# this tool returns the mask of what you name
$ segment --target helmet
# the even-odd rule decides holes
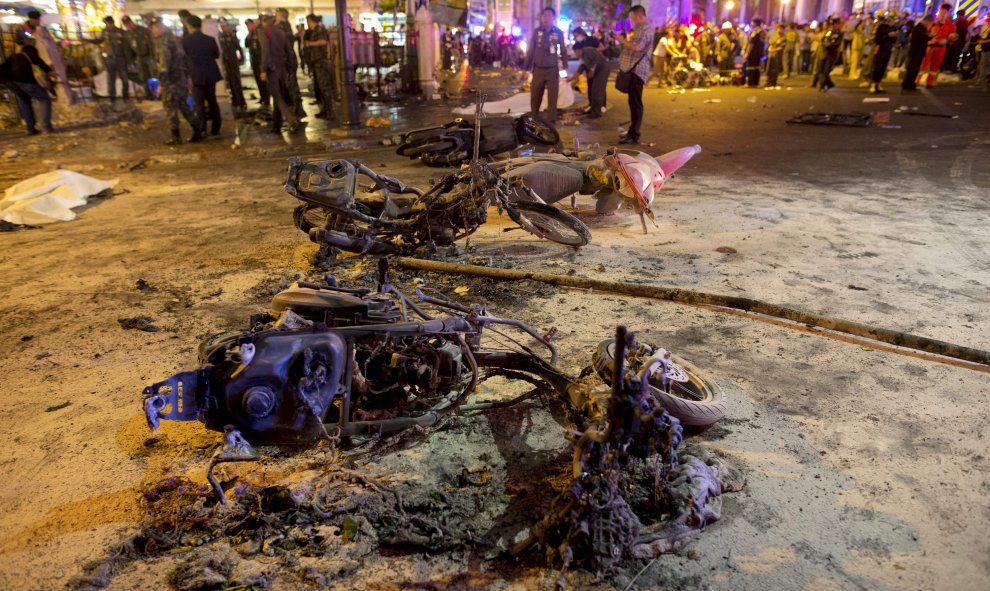
[[[638,203],[641,209],[649,208],[657,192],[662,188],[668,177],[702,149],[696,145],[665,153],[657,158],[642,152],[630,154],[620,153],[605,158],[605,162],[615,173],[618,192],[626,198]]]

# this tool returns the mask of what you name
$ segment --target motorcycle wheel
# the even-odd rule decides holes
[[[293,212],[293,220],[296,227],[308,235],[312,228],[325,228],[327,221],[328,213],[326,209],[312,204],[303,204],[296,207]]]
[[[659,400],[670,415],[678,418],[683,425],[700,428],[709,427],[724,417],[726,402],[721,388],[698,368],[677,355],[673,355],[672,360],[686,371],[689,378],[688,382],[673,382],[669,394],[651,385],[651,393]],[[611,383],[614,361],[614,339],[609,339],[601,342],[593,355],[593,367],[606,383]]]
[[[403,155],[413,159],[417,158],[425,154],[432,154],[455,150],[458,144],[452,139],[447,139],[437,138],[437,140],[432,142],[410,147],[403,150]]]
[[[549,146],[557,145],[560,141],[559,134],[555,128],[541,119],[530,114],[527,114],[520,117],[516,123],[516,129],[520,140],[526,143],[531,143]]]
[[[587,245],[591,240],[591,231],[583,222],[574,216],[551,205],[534,202],[516,202],[507,207],[510,218],[526,231],[536,236],[562,244],[577,247]]]

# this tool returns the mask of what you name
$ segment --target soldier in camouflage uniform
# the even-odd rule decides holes
[[[253,75],[256,82],[259,93],[259,100],[263,109],[268,109],[270,102],[270,96],[267,83],[261,79],[262,48],[262,44],[259,37],[260,31],[259,24],[249,18],[245,23],[248,29],[248,34],[245,41],[250,59]]]
[[[112,102],[116,100],[116,84],[117,78],[122,82],[123,90],[123,97],[126,101],[129,97],[129,82],[127,74],[128,65],[132,58],[130,45],[124,30],[116,26],[113,17],[107,16],[104,20],[106,26],[98,41],[106,45],[105,56],[108,90],[108,96]]]
[[[333,102],[334,90],[332,80],[332,71],[328,57],[329,41],[328,35],[318,16],[311,14],[307,16],[307,28],[303,41],[303,47],[304,59],[308,65],[314,82],[314,89],[320,100],[321,108],[316,117],[321,118],[333,118]]]
[[[181,45],[171,32],[159,21],[154,21],[151,27],[157,76],[159,81],[159,92],[170,128],[170,138],[166,141],[166,145],[182,144],[179,132],[179,112],[187,121],[195,132],[189,141],[196,142],[202,140],[200,125],[194,110],[188,103],[188,90],[189,80],[186,57]]]
[[[289,72],[288,89],[291,99],[296,111],[296,115],[302,119],[306,116],[302,103],[301,92],[295,67]],[[296,64],[298,64],[298,58],[295,54],[294,43],[295,35],[291,25],[288,21],[288,11],[283,8],[278,8],[275,13],[275,24],[284,34],[289,43],[290,50],[296,58]]]
[[[151,32],[147,27],[140,26],[133,22],[129,16],[124,16],[121,21],[127,32],[127,37],[136,68],[136,72],[145,90],[146,97],[151,95],[148,85],[149,79],[154,78],[154,53]]]
[[[220,19],[219,45],[224,78],[231,96],[231,103],[236,116],[242,116],[246,110],[246,103],[243,92],[240,71],[240,67],[243,62],[243,55],[241,46],[236,34],[226,19]]]

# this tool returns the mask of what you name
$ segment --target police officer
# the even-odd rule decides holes
[[[123,88],[123,99],[127,100],[129,96],[129,81],[127,75],[128,64],[131,60],[131,49],[124,30],[117,27],[112,16],[108,16],[104,18],[106,26],[98,42],[105,43],[105,56],[108,90],[108,95],[112,103],[116,100],[116,84],[117,78],[121,81]]]
[[[300,130],[300,123],[295,106],[291,103],[290,80],[290,73],[295,71],[298,65],[291,41],[274,22],[271,16],[265,15],[262,20],[262,29],[260,36],[262,49],[261,56],[261,80],[267,84],[274,103],[271,131],[280,134],[283,120],[287,121],[290,134]]]
[[[870,95],[884,92],[880,85],[884,79],[893,50],[894,45],[898,37],[898,28],[890,24],[888,15],[878,10],[874,34],[875,51],[871,71]]]
[[[127,32],[127,39],[131,49],[131,55],[133,55],[137,74],[145,88],[146,96],[150,96],[149,79],[154,78],[154,56],[152,36],[150,31],[147,27],[136,25],[128,15],[122,18],[122,23]]]
[[[275,12],[275,26],[280,29],[286,38],[289,44],[289,49],[292,54],[295,65],[288,74],[289,75],[287,88],[296,111],[296,115],[300,118],[304,118],[306,115],[302,103],[301,92],[297,77],[298,57],[294,49],[295,45],[294,41],[295,35],[291,25],[288,21],[288,10],[283,8],[278,8]]]
[[[218,39],[224,78],[231,96],[231,104],[235,112],[235,116],[242,116],[246,110],[246,103],[241,82],[240,67],[243,62],[243,55],[242,48],[234,30],[226,19],[220,19],[220,31]]]
[[[582,29],[578,28],[573,33],[575,40],[574,49],[581,62],[578,71],[567,81],[574,81],[582,72],[586,74],[588,81],[588,90],[589,106],[586,112],[589,118],[600,118],[604,109],[606,98],[607,85],[610,73],[610,68],[608,62],[599,50],[601,44],[597,39],[589,38]]]
[[[333,114],[333,98],[334,92],[328,51],[329,47],[329,39],[327,31],[323,26],[320,17],[311,14],[306,17],[307,23],[307,29],[302,40],[304,59],[309,68],[314,84],[314,90],[320,102],[321,109],[315,117],[322,118],[331,118]]]
[[[842,24],[840,19],[836,17],[831,20],[830,27],[825,33],[822,38],[820,47],[822,52],[820,71],[821,80],[819,90],[823,92],[830,90],[836,85],[832,80],[830,75],[836,64],[839,58],[839,53],[843,43],[843,37]]]
[[[258,25],[253,19],[247,19],[245,22],[248,32],[245,41],[250,59],[252,71],[259,93],[259,99],[262,109],[268,109],[270,102],[270,97],[268,89],[268,84],[261,79],[262,47],[259,35],[260,30]]]
[[[548,7],[543,10],[541,17],[541,26],[534,30],[524,66],[525,71],[532,71],[531,94],[531,112],[535,115],[539,115],[544,93],[548,94],[549,119],[552,123],[557,121],[557,102],[560,80],[559,72],[562,68],[566,69],[566,51],[563,32],[553,24],[556,19],[556,11],[552,8]]]
[[[158,90],[170,130],[170,137],[165,143],[169,145],[181,144],[178,116],[180,112],[193,129],[193,135],[189,141],[196,142],[202,140],[202,136],[199,121],[194,110],[188,103],[188,90],[189,78],[186,57],[180,43],[162,22],[155,20],[151,26],[155,63],[155,69],[159,84]]]

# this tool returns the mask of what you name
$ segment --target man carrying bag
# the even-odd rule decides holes
[[[627,94],[631,118],[631,124],[624,137],[620,139],[620,144],[640,144],[640,129],[644,112],[643,101],[643,88],[649,75],[650,63],[646,58],[652,48],[652,32],[647,22],[646,10],[641,6],[632,6],[629,12],[629,17],[632,28],[630,35],[623,41],[618,74],[616,80],[616,89]]]

